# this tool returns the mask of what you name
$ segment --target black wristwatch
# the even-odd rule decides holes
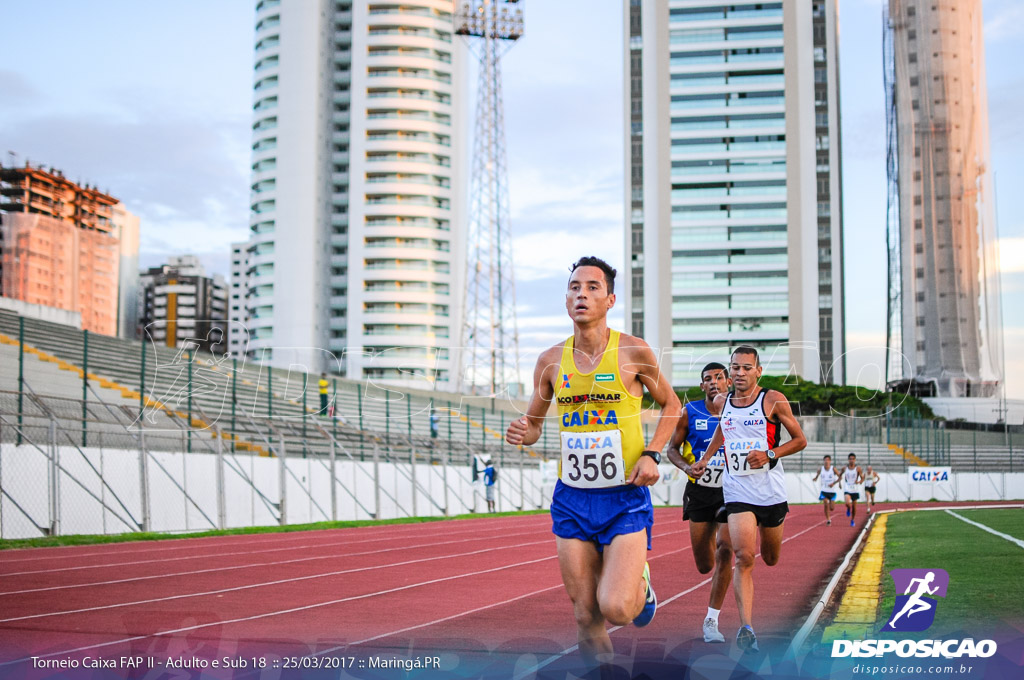
[[[642,452],[641,456],[647,456],[653,459],[656,464],[661,464],[661,456],[660,452],[653,450],[646,450]]]

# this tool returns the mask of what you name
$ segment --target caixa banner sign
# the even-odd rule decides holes
[[[949,483],[951,480],[951,467],[912,467],[908,469],[909,480],[912,484],[935,483]]]

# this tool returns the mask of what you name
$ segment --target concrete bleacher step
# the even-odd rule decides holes
[[[47,354],[26,346],[24,365],[24,379],[33,391],[40,394],[50,394],[55,391],[64,394],[71,393],[80,398],[82,393],[82,370]],[[10,375],[6,369],[0,376],[4,389],[17,390],[18,381],[17,364],[17,340],[11,345],[7,336],[0,335],[0,361],[5,367],[14,366],[14,371]],[[102,401],[113,404],[138,405],[138,395],[131,399],[125,397],[122,390],[104,381],[90,373],[90,378],[94,380],[93,389],[99,394]]]
[[[31,388],[34,382],[44,390],[41,394],[50,394],[50,390],[64,382],[60,374],[51,371],[64,371],[72,375],[76,383],[76,389],[81,390],[82,379],[85,374],[84,370],[60,358],[38,349],[25,342],[26,370],[25,380]],[[96,383],[93,388],[103,402],[116,404],[121,403],[137,406],[141,401],[145,407],[164,411],[190,423],[191,427],[203,430],[208,428],[209,424],[199,418],[193,417],[190,421],[187,413],[171,409],[162,403],[149,397],[142,398],[141,394],[112,380],[101,377],[90,372],[87,377]],[[16,360],[18,349],[18,341],[0,333],[0,344],[9,352],[13,350]],[[247,449],[265,456],[271,455],[266,449],[257,444],[249,443]],[[53,364],[53,369],[47,372],[48,364]],[[75,392],[79,397],[82,392]]]
[[[346,418],[352,439],[362,446],[383,442],[387,430],[401,431],[402,436],[425,448],[430,442],[429,409],[449,411],[446,415],[469,427],[440,427],[450,447],[468,450],[512,450],[503,444],[503,425],[521,414],[522,405],[491,404],[489,400],[464,395],[380,386],[331,376],[331,395],[340,414]],[[270,397],[274,419],[307,417],[318,410],[317,375],[306,375],[197,352],[193,364],[193,426],[209,427],[209,422],[223,419],[225,411],[231,410],[231,393],[238,411],[261,409]],[[187,365],[178,349],[147,344],[143,377],[143,342],[88,334],[88,372],[94,387],[117,392],[119,403],[140,401],[140,390],[147,395],[142,399],[149,408],[167,410],[173,418],[187,419],[183,387],[187,382]],[[58,395],[81,398],[80,380],[83,375],[85,340],[84,332],[72,327],[27,317],[23,319],[26,342],[43,361],[65,368],[71,380],[53,384]],[[20,316],[0,309],[0,330],[16,348]],[[545,446],[557,450],[557,437],[548,432],[540,444],[515,450],[514,454],[540,458]],[[492,411],[478,419],[482,404]],[[302,385],[307,388],[305,408],[302,399]],[[233,381],[235,365],[241,371]],[[252,434],[239,424],[240,433]]]

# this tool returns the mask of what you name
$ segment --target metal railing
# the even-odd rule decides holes
[[[345,429],[335,437],[329,424],[312,417],[309,423],[244,415],[233,433],[215,425],[199,428],[195,424],[209,419],[198,405],[187,418],[173,410],[148,410],[141,419],[135,405],[107,403],[90,386],[87,400],[36,394],[27,383],[25,392],[0,391],[0,538],[78,533],[115,533],[145,531],[192,531],[248,525],[453,514],[477,510],[478,485],[469,483],[469,466],[450,463],[481,451],[463,442]],[[498,510],[542,508],[546,503],[537,464],[511,447],[487,449],[503,474],[498,485]],[[243,436],[250,441],[249,451],[228,445]]]

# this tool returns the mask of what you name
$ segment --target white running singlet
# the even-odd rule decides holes
[[[856,467],[851,469],[847,466],[843,470],[843,480],[842,484],[844,492],[851,493],[857,493],[858,491],[857,481],[858,473]]]
[[[820,490],[826,492],[831,493],[835,493],[835,488],[831,486],[836,480],[837,476],[834,466],[827,469],[822,466],[819,471],[820,475]]]
[[[767,390],[762,389],[749,407],[738,407],[733,404],[734,395],[730,392],[720,418],[726,456],[726,472],[723,482],[724,502],[738,502],[760,506],[769,506],[787,501],[784,471],[780,460],[771,470],[767,464],[760,469],[750,468],[746,461],[747,451],[757,450],[766,451],[777,446],[779,442],[778,424],[771,422],[764,413],[763,404]]]

